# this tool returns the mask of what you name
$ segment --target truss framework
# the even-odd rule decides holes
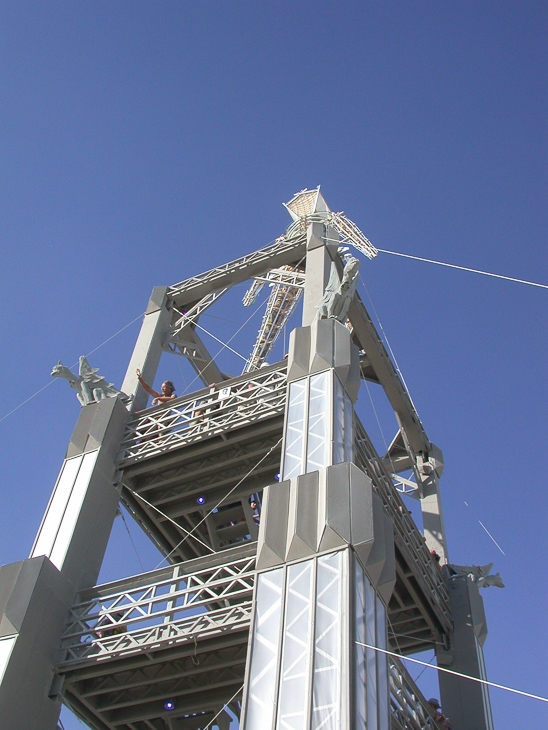
[[[403,600],[403,605],[427,604],[426,616],[430,616],[429,623],[434,634],[441,638],[441,633],[451,631],[451,617],[448,592],[439,567],[430,554],[422,536],[416,527],[402,499],[394,486],[359,419],[355,417],[356,462],[371,479],[383,503],[384,508],[393,521],[396,547],[404,558],[407,565],[412,567],[412,574],[400,566],[399,573],[409,593],[410,601]],[[392,601],[397,600],[394,596]]]
[[[295,265],[306,255],[306,227],[300,226],[294,231],[288,229],[286,235],[279,237],[273,244],[245,256],[174,285],[168,289],[168,298],[177,305],[200,300],[211,292],[219,290],[227,284],[231,286],[251,278],[262,275],[274,268],[285,265]]]
[[[265,361],[278,339],[289,318],[295,309],[303,293],[305,274],[294,267],[287,266],[282,269],[274,270],[268,273],[264,280],[274,282],[256,341],[252,352],[244,368],[244,372],[248,372],[258,369]],[[249,306],[255,299],[262,287],[254,289],[255,281],[244,297],[244,305]]]
[[[192,639],[197,635],[208,636],[248,624],[251,610],[254,575],[255,555],[251,554],[231,561],[213,565],[190,573],[180,565],[141,575],[137,579],[93,589],[84,594],[84,599],[73,606],[62,638],[63,658],[60,663],[76,662],[91,656],[102,659],[165,643],[171,644]]]

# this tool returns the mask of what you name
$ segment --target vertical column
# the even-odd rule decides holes
[[[430,453],[426,456],[418,455],[417,460],[417,465],[422,479],[420,489],[420,497],[424,534],[428,548],[435,551],[439,556],[442,565],[448,562],[447,546],[439,480],[443,470],[443,457],[440,449],[432,444]]]
[[[395,582],[393,529],[367,476],[352,463],[353,431],[353,406],[359,387],[358,353],[345,326],[334,320],[320,320],[292,332],[288,368],[289,390],[282,464],[283,481],[264,490],[259,536],[254,614],[246,674],[242,727],[246,730],[389,730],[388,672],[386,656],[373,649],[386,646],[386,606]]]
[[[148,395],[142,387],[138,387],[138,381],[136,375],[137,367],[141,370],[143,379],[149,383],[153,382],[162,352],[163,345],[169,331],[171,316],[167,306],[167,287],[155,287],[153,291],[146,310],[141,328],[122,386],[122,391],[128,394],[135,393],[131,408],[133,413],[146,407]]]
[[[302,325],[307,326],[313,322],[317,313],[317,307],[323,295],[330,276],[330,268],[338,247],[333,241],[338,240],[338,232],[320,222],[310,223],[307,229],[306,276],[303,303]],[[325,239],[333,239],[329,242]]]
[[[438,651],[438,664],[457,672],[481,679],[487,679],[482,648],[487,635],[487,628],[483,602],[476,583],[467,576],[455,576],[448,581],[448,586],[455,631],[450,635],[450,646],[448,651]],[[453,727],[462,730],[493,730],[493,725],[488,686],[480,683],[443,672],[439,672],[439,679],[441,700],[444,714],[449,718]]]
[[[115,458],[129,414],[120,398],[109,398],[82,408],[69,444],[63,464],[28,560],[0,568],[0,713],[2,730],[55,730],[60,710],[52,669],[66,617],[78,591],[93,586],[97,579],[119,502]],[[137,389],[135,368],[141,368],[146,379],[153,380],[169,325],[165,287],[153,291],[122,389],[129,394]],[[131,408],[138,409],[146,405],[146,393],[139,388]]]
[[[82,408],[68,447],[66,456],[28,560],[3,567],[0,573],[0,651],[3,655],[0,668],[0,711],[2,730],[38,729],[54,730],[60,710],[60,703],[52,686],[54,678],[52,669],[66,617],[77,591],[95,585],[118,505],[119,494],[115,484],[115,469],[114,460],[128,416],[126,408],[119,398],[110,398]]]

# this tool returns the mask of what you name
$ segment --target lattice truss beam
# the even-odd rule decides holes
[[[392,612],[397,615],[398,631],[403,635],[398,640],[399,647],[414,647],[418,650],[425,648],[424,642],[441,641],[443,634],[451,630],[451,617],[448,593],[439,568],[430,554],[423,537],[415,525],[410,514],[361,423],[356,416],[355,421],[356,462],[371,479],[387,513],[393,521],[396,551],[396,567],[398,580],[389,607],[390,618],[392,622]]]
[[[263,362],[300,297],[304,280],[304,271],[296,268],[305,257],[306,237],[304,227],[290,235],[281,236],[270,246],[175,285],[168,290],[168,297],[173,314],[170,332],[164,344],[166,350],[186,357],[204,383],[220,382],[226,378],[218,369],[211,374],[205,371],[213,360],[204,345],[198,337],[195,330],[199,317],[234,285],[255,277],[269,281],[274,287],[260,331],[265,330],[269,321],[271,333],[265,336],[269,344],[263,344],[263,356],[258,355],[252,356],[258,364]],[[246,368],[245,372],[259,365],[254,364]],[[276,303],[284,311],[277,313]]]
[[[160,548],[166,554],[177,546],[190,530],[201,540],[217,550],[221,517],[212,515],[197,529],[204,513],[197,510],[193,500],[201,493],[207,495],[208,505],[223,498],[229,484],[236,484],[244,476],[238,463],[232,471],[230,463],[226,463],[223,475],[212,478],[211,463],[202,474],[191,477],[185,465],[164,473],[167,464],[162,460],[162,474],[147,474],[147,465],[139,466],[142,461],[151,457],[168,458],[168,454],[182,446],[215,436],[226,438],[230,430],[282,415],[285,405],[286,382],[284,363],[238,378],[221,399],[222,392],[211,395],[207,391],[202,399],[194,397],[180,401],[174,406],[150,409],[129,424],[118,460],[136,491],[160,510],[162,514],[143,505],[126,493],[122,496],[139,521],[153,525],[152,531]],[[399,631],[409,637],[400,643],[421,645],[441,639],[441,634],[450,630],[450,616],[447,592],[440,572],[395,487],[383,461],[377,454],[360,422],[356,417],[356,442],[357,462],[372,479],[387,511],[394,523],[397,552],[401,559],[398,563],[398,588],[393,597],[394,610],[401,613]],[[235,501],[252,492],[257,483],[264,487],[264,474],[275,473],[277,452],[256,476],[258,481],[248,482],[232,495]],[[179,558],[186,558],[203,553],[203,548],[192,538],[187,538]],[[241,518],[250,517],[245,515],[245,503],[240,506]],[[140,482],[138,470],[143,468],[145,475]]]
[[[91,589],[81,594],[80,601],[73,606],[61,641],[63,655],[60,666],[70,662],[74,664],[88,658],[103,659],[126,654],[139,648],[184,642],[199,636],[211,636],[249,622],[254,576],[255,556],[246,544],[243,557],[237,557],[231,561],[229,553],[225,553],[221,560],[216,556],[202,569],[193,570],[176,565],[112,584]],[[231,553],[238,555],[238,548]]]
[[[287,322],[297,305],[302,295],[305,281],[305,272],[296,267],[287,266],[272,270],[263,278],[257,278],[246,293],[242,303],[247,307],[253,304],[266,283],[270,283],[271,291],[258,335],[252,353],[245,366],[244,372],[252,371],[260,367],[265,361],[277,341]]]

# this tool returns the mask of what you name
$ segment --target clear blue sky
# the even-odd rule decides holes
[[[320,184],[331,209],[345,211],[379,247],[548,284],[548,260],[545,244],[547,5],[541,2],[324,2],[4,2],[0,5],[0,175],[3,297],[0,419],[45,385],[54,362],[72,364],[142,313],[153,285],[170,284],[266,245],[284,231],[290,220],[281,205],[297,191]],[[548,291],[383,255],[362,265],[362,297],[370,296],[431,440],[443,449],[446,466],[443,495],[451,561],[458,563],[494,563],[508,587],[484,591],[489,631],[484,653],[491,681],[546,695],[546,334]],[[0,423],[0,564],[27,557],[62,460],[79,406],[66,384],[57,381]],[[492,689],[491,694],[496,730],[548,726],[547,705]],[[139,326],[137,322],[89,357],[107,378],[120,386]],[[124,529],[118,520],[103,580],[141,570]],[[228,338],[249,315],[233,307],[225,320],[202,319],[219,337]],[[360,396],[361,417],[381,450],[382,440],[365,389]],[[183,373],[167,356],[161,372],[172,376],[182,393]],[[131,526],[147,570],[158,562]],[[419,680],[428,696],[435,693],[428,669]],[[502,555],[475,518],[489,529],[507,555]],[[66,730],[83,727],[63,712]],[[395,429],[391,423],[383,435],[390,441]]]

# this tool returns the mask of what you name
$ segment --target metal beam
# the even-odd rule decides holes
[[[287,239],[283,236],[276,240],[275,243],[245,256],[174,285],[168,289],[168,296],[176,305],[180,305],[200,300],[211,292],[219,290],[225,287],[230,287],[253,277],[262,275],[274,268],[286,265],[297,265],[306,254],[306,238],[304,232],[296,234],[295,238]]]

